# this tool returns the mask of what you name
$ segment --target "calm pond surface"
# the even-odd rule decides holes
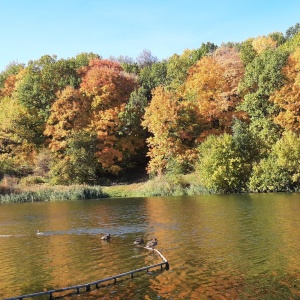
[[[162,262],[156,253],[132,245],[135,239],[142,236],[147,240],[155,237],[159,240],[157,247],[170,263],[170,271],[157,269],[150,272],[138,273],[133,279],[129,277],[119,282],[76,295],[67,295],[67,299],[300,299],[300,193],[287,194],[227,195],[207,195],[203,196],[108,199],[67,202],[50,202],[0,205],[0,297],[3,298],[91,282],[156,263]],[[110,242],[101,241],[100,237],[105,233],[109,233],[113,236]],[[35,235],[37,228],[46,234],[40,236]]]

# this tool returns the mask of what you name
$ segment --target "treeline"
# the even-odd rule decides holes
[[[0,176],[9,175],[21,178],[33,178],[54,184],[101,183],[108,179],[129,178],[130,173],[142,175],[145,168],[150,176],[179,176],[192,173],[202,191],[219,193],[243,192],[294,191],[300,188],[300,23],[288,29],[285,34],[277,32],[249,39],[240,43],[227,43],[220,46],[207,42],[197,49],[188,50],[160,61],[146,49],[135,59],[124,57],[105,59],[95,53],[82,53],[73,58],[63,59],[47,55],[26,64],[11,63],[0,75]]]

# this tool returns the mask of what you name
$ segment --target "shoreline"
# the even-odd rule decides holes
[[[173,177],[162,176],[144,181],[140,181],[128,183],[121,183],[109,185],[71,185],[67,186],[61,185],[36,184],[28,185],[16,185],[7,189],[6,193],[0,195],[0,204],[9,203],[39,202],[46,201],[60,201],[81,200],[105,198],[118,198],[141,197],[164,196],[171,196],[192,195],[205,194],[205,191],[200,187],[196,185],[190,177],[187,178],[183,176]]]

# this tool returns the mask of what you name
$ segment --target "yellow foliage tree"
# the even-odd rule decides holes
[[[286,78],[286,83],[279,90],[275,91],[273,95],[269,99],[280,106],[281,110],[277,117],[275,117],[275,122],[280,125],[286,129],[300,134],[300,46],[290,56],[287,64],[283,69],[283,73]]]
[[[254,49],[257,53],[257,54],[261,54],[263,52],[268,49],[275,49],[277,46],[277,42],[275,41],[270,37],[263,36],[259,36],[259,37],[253,39],[252,44],[252,45]]]
[[[14,99],[9,97],[5,97],[0,100],[0,160],[7,163],[12,170],[17,173],[26,172],[33,167],[36,151],[36,147],[34,143],[32,143],[33,137],[32,139],[30,128],[30,123],[34,121],[28,111]]]
[[[193,162],[196,157],[195,138],[203,125],[197,115],[197,107],[184,99],[178,94],[166,90],[162,87],[158,87],[153,92],[153,97],[151,102],[146,109],[142,125],[147,128],[153,135],[147,140],[149,147],[148,156],[151,158],[148,166],[148,172],[154,174],[161,174],[168,169],[172,168],[176,165],[182,168],[186,168]]]

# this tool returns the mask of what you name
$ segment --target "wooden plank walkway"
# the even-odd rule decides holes
[[[99,285],[106,282],[113,281],[114,285],[117,281],[117,279],[127,276],[133,278],[136,273],[145,271],[147,272],[151,269],[159,267],[162,269],[164,265],[166,270],[169,270],[169,263],[159,250],[150,248],[144,247],[145,249],[154,251],[162,258],[163,262],[155,264],[123,273],[113,276],[92,282],[84,284],[55,289],[46,291],[33,293],[29,294],[6,298],[3,300],[19,300],[41,296],[49,295],[49,299],[53,299],[56,297],[52,294],[68,291],[73,291],[78,294],[81,292],[87,292],[92,290],[90,289],[94,286],[96,289],[100,287]]]

